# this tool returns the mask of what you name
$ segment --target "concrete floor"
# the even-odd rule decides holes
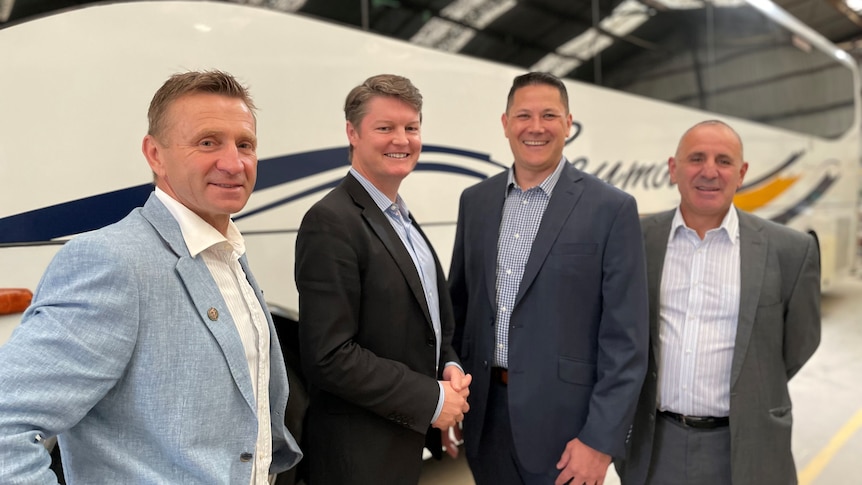
[[[808,363],[791,382],[790,389],[794,407],[794,429],[792,445],[799,477],[799,485],[862,485],[862,279],[854,278],[841,283],[822,299],[822,340],[819,349]],[[446,456],[441,462],[429,461],[425,465],[419,485],[474,485],[466,461],[462,455],[455,461]],[[604,485],[619,485],[619,480],[611,467]]]

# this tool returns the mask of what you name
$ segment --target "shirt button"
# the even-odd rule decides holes
[[[504,312],[506,312],[507,311],[506,307],[501,307],[501,311]]]
[[[509,275],[513,272],[509,269],[508,269],[504,272],[508,275]]]
[[[240,455],[240,460],[243,462],[248,462],[252,460],[253,456],[253,454],[251,453],[245,452]]]
[[[515,235],[514,233],[514,238],[517,239],[521,238],[520,237],[520,234],[516,233]]]
[[[501,342],[499,345],[498,343],[498,348],[503,349],[504,347],[504,346]]]

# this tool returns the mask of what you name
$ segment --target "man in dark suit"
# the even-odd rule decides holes
[[[501,122],[515,158],[513,168],[465,190],[462,196],[449,283],[456,320],[456,342],[465,370],[474,376],[469,400],[471,411],[463,423],[467,457],[477,484],[601,484],[613,456],[621,456],[645,372],[648,342],[647,297],[644,255],[636,203],[631,196],[572,166],[561,153],[572,124],[566,88],[558,78],[544,73],[528,73],[515,78]]]
[[[669,164],[671,180],[678,185],[682,201],[677,209],[643,219],[643,228],[648,261],[651,344],[648,376],[644,384],[625,461],[617,464],[624,485],[660,484],[723,485],[785,485],[798,483],[791,451],[791,405],[787,383],[815,351],[820,339],[820,287],[819,254],[815,238],[735,209],[732,204],[734,194],[741,185],[748,166],[743,160],[742,141],[734,130],[721,121],[705,121],[687,130]]]
[[[300,300],[300,339],[303,364],[310,387],[306,431],[310,485],[417,484],[421,467],[423,444],[438,457],[441,452],[440,430],[463,420],[470,377],[464,375],[451,344],[454,323],[444,275],[433,249],[397,192],[401,182],[415,167],[421,148],[421,95],[408,79],[391,74],[371,77],[351,91],[345,103],[346,129],[350,144],[351,170],[342,183],[309,210],[300,225],[296,246],[296,279]]]

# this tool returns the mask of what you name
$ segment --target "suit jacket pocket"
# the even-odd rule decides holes
[[[586,362],[564,357],[560,357],[558,363],[558,370],[560,379],[566,382],[580,385],[591,386],[595,384],[596,380],[596,365]]]
[[[555,255],[592,255],[597,252],[598,244],[594,243],[558,243],[553,246],[550,252]]]

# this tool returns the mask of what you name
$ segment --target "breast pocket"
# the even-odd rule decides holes
[[[563,243],[554,246],[548,256],[548,266],[552,269],[568,275],[582,273],[590,269],[597,264],[598,243]]]

